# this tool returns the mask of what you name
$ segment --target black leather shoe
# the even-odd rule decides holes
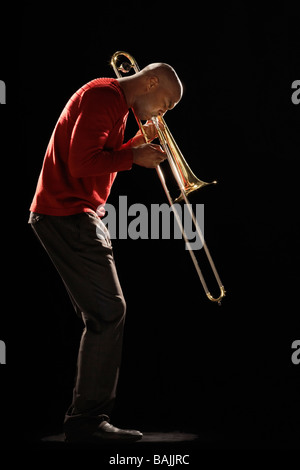
[[[142,439],[143,435],[142,433],[136,430],[124,430],[116,427],[112,425],[106,421],[102,421],[98,426],[96,430],[91,433],[84,433],[78,432],[65,433],[65,441],[70,443],[75,442],[86,442],[95,443],[103,441],[113,441],[120,440],[129,442],[129,441],[133,442]]]

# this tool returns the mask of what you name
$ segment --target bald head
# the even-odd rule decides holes
[[[124,91],[128,107],[132,108],[139,119],[144,120],[148,120],[155,116],[163,116],[167,110],[173,109],[175,105],[179,102],[182,96],[183,87],[175,71],[170,65],[163,63],[152,63],[147,66],[137,73],[126,77],[123,77],[118,80]]]
[[[165,88],[171,88],[174,94],[175,102],[179,102],[182,96],[183,88],[180,80],[175,70],[169,65],[165,63],[152,63],[142,69],[140,73],[149,77],[157,77],[160,85]]]

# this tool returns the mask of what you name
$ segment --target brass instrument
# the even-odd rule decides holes
[[[176,220],[180,228],[198,275],[208,299],[213,302],[217,302],[220,306],[222,298],[225,296],[225,290],[212,259],[201,230],[194,214],[190,203],[187,197],[188,194],[207,185],[216,184],[216,181],[209,183],[201,181],[193,174],[176,143],[166,124],[164,119],[160,116],[153,116],[151,119],[157,130],[158,136],[160,143],[166,154],[173,175],[180,190],[180,195],[174,202],[167,187],[163,173],[159,165],[156,169],[170,205],[173,210]],[[185,202],[199,237],[201,241],[210,265],[220,290],[220,295],[217,297],[213,297],[208,288],[194,253],[190,247],[190,244],[179,216],[173,204],[182,200]],[[137,74],[140,70],[137,63],[133,57],[128,53],[123,51],[119,51],[113,54],[110,63],[114,70],[117,77],[122,79],[122,73],[128,73],[132,68]],[[149,142],[140,120],[135,114],[133,108],[132,110],[146,142]],[[119,62],[121,56],[126,57],[130,62]]]

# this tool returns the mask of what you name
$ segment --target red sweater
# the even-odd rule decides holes
[[[112,185],[118,171],[132,169],[133,155],[129,142],[123,145],[124,132],[129,111],[122,89],[116,79],[100,78],[91,81],[78,90],[70,99],[61,114],[54,130],[47,148],[35,195],[30,207],[30,211],[43,214],[60,216],[71,215],[81,212],[96,211],[97,207],[106,202]]]

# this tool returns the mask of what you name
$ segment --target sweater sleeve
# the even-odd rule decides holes
[[[96,88],[90,89],[83,95],[80,107],[80,112],[73,129],[70,144],[68,165],[71,175],[77,178],[84,177],[97,176],[131,169],[133,161],[133,153],[129,146],[125,144],[116,150],[109,150],[105,148],[110,133],[116,124],[120,114],[120,101],[119,97],[114,90],[107,88],[105,90]]]

